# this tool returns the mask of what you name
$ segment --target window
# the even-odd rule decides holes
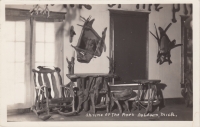
[[[36,42],[35,53],[36,53],[35,58],[35,67],[40,66],[54,66],[54,62],[55,56],[54,57],[55,51],[55,36],[54,23],[36,22],[36,40],[35,38]]]
[[[25,10],[17,9],[6,8],[6,26],[5,24],[6,32],[6,39],[2,44],[0,41],[1,47],[1,52],[3,55],[0,60],[3,66],[1,69],[1,75],[7,78],[2,78],[1,82],[4,84],[8,94],[6,99],[7,103],[7,110],[13,109],[17,109],[30,108],[34,103],[34,83],[32,80],[33,77],[32,70],[38,66],[54,66],[58,67],[63,71],[63,39],[64,41],[63,34],[63,26],[64,28],[63,22],[65,18],[65,13],[51,12],[51,17],[47,18],[42,15],[38,15],[30,17],[30,13],[29,10]]]
[[[10,92],[9,93],[9,98],[7,104],[24,103],[24,98],[25,78],[25,26],[25,22],[21,21],[7,21],[6,24],[6,39],[4,51],[5,56],[4,57],[7,64],[5,64],[8,74],[6,81]]]

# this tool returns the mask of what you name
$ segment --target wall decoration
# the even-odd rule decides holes
[[[71,26],[70,29],[70,44],[73,40],[73,36],[76,35],[75,31],[74,30],[74,26]]]
[[[74,51],[72,58],[71,56],[71,61],[67,60],[69,59],[67,57],[66,60],[68,64],[68,74],[74,74],[74,67],[75,61],[74,63],[75,59],[75,53]]]
[[[183,45],[181,44],[177,44],[176,46],[176,40],[170,41],[170,40],[167,34],[166,33],[170,26],[171,26],[171,22],[165,29],[164,31],[161,27],[158,27],[159,32],[160,34],[160,38],[157,31],[156,25],[154,24],[156,31],[156,36],[150,31],[151,34],[156,38],[158,45],[157,63],[161,64],[160,65],[164,63],[164,62],[168,62],[170,65],[172,62],[170,58],[171,56],[170,50],[174,48]]]
[[[139,4],[138,5],[137,3],[136,8],[139,9]]]
[[[113,7],[117,4],[108,4],[108,7],[112,8]],[[121,4],[118,4],[118,8],[121,8]]]
[[[100,37],[97,33],[92,27],[92,25],[94,21],[94,19],[90,20],[91,17],[89,15],[89,18],[85,19],[85,18],[80,16],[81,19],[84,23],[84,25],[81,25],[77,24],[82,27],[83,27],[81,33],[80,37],[76,46],[71,46],[76,49],[77,55],[77,61],[83,63],[89,63],[91,59],[95,57],[96,56],[100,57],[102,53],[103,49],[104,47],[105,49],[105,42],[104,42],[106,34],[107,26],[102,33],[102,37]]]
[[[143,9],[145,9],[145,4],[143,4]]]
[[[184,14],[187,15],[188,13],[187,7],[185,3],[184,5]]]
[[[138,4],[137,4],[136,7],[138,10],[140,5]],[[142,8],[145,9],[145,4],[143,4]]]
[[[92,8],[92,6],[87,4],[79,4],[78,7],[80,9],[82,9],[82,6],[89,10],[93,9]],[[76,6],[73,4],[68,5],[73,8],[74,7]],[[63,4],[63,7],[66,8],[67,8],[67,4]]]
[[[174,3],[173,6],[173,10],[172,8],[173,15],[172,22],[175,23],[177,22],[176,18],[175,13],[180,11],[180,4],[177,5],[177,7],[176,9]]]
[[[155,4],[154,7],[155,5],[155,10],[158,11],[164,7],[159,7],[160,4]],[[148,9],[148,11],[151,11],[151,8],[152,4],[149,4]],[[139,9],[139,6],[141,5],[137,4],[136,7],[136,9]],[[144,3],[143,5],[143,9],[145,9],[146,5]]]
[[[155,4],[154,7],[155,5],[155,10],[159,12],[159,10],[163,8],[164,7],[159,7],[160,4]]]
[[[78,4],[78,8],[81,9],[82,9],[82,7],[83,5],[86,9],[91,10],[92,8],[92,6],[87,4]],[[76,6],[73,4],[68,5],[72,8]],[[67,8],[67,4],[63,4],[63,8]]]
[[[148,9],[148,11],[151,11],[151,8],[152,4],[149,4]]]
[[[117,4],[108,4],[108,7],[112,8],[112,7],[116,5]]]
[[[107,55],[107,57],[109,61],[109,74],[114,74],[114,72],[115,68],[113,67],[115,67],[114,63],[115,65],[113,58],[112,57],[108,57]]]
[[[35,14],[36,15],[40,14],[45,15],[47,15],[47,19],[50,15],[49,5],[48,4],[42,5],[37,4],[32,6],[34,7],[30,9],[30,14],[33,15]],[[93,9],[92,8],[92,6],[88,4],[78,4],[78,8],[81,9],[82,9],[82,6],[89,10]],[[67,4],[62,4],[63,9],[64,8],[67,8]],[[71,4],[69,5],[71,8],[75,7],[75,4]],[[54,6],[54,4],[49,4],[52,6]],[[121,5],[120,6],[121,8]]]
[[[69,4],[71,5],[69,6],[73,8],[74,6],[74,4]]]
[[[37,15],[39,14],[46,15],[47,15],[47,19],[50,15],[50,12],[48,6],[48,4],[45,5],[45,7],[41,6],[38,4],[35,5],[34,4],[32,9],[30,9],[29,13],[30,11],[31,15],[35,15],[33,14]],[[50,6],[55,6],[53,4]]]

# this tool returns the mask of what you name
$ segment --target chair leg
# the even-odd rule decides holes
[[[80,96],[78,96],[78,103],[77,112],[79,112],[81,107],[83,98]]]
[[[73,95],[72,106],[72,112],[75,112],[75,99]]]
[[[114,101],[115,100],[111,99],[110,112],[111,112],[114,105]]]
[[[122,113],[122,109],[120,104],[119,103],[117,99],[116,101],[115,101],[118,107],[119,111],[119,113]]]
[[[50,118],[51,116],[49,110],[50,110],[49,107],[49,103],[48,92],[47,88],[45,89],[46,93],[46,108],[45,106],[47,114],[48,115],[43,115],[45,116],[41,115],[40,114],[39,118],[45,121],[46,120]]]
[[[127,111],[130,112],[129,108],[128,99],[127,101],[126,99],[125,104],[127,108]]]
[[[132,103],[132,107],[133,111],[137,109],[137,105],[136,101],[133,101]]]
[[[106,108],[108,114],[109,111],[109,102],[110,102],[108,94],[106,94],[106,100],[107,110]]]

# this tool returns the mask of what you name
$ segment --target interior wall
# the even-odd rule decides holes
[[[109,62],[106,56],[109,56],[109,38],[110,34],[109,23],[110,23],[109,19],[109,13],[108,9],[111,9],[107,5],[103,5],[92,5],[92,10],[88,10],[83,7],[83,9],[79,9],[75,7],[73,8],[68,7],[68,9],[62,9],[62,5],[56,5],[49,8],[52,11],[56,11],[67,12],[66,16],[65,31],[64,36],[65,34],[64,46],[64,83],[67,84],[70,80],[65,76],[68,72],[68,67],[66,60],[65,60],[67,56],[70,60],[74,50],[71,46],[71,44],[75,46],[77,44],[80,34],[82,28],[76,24],[83,24],[79,17],[82,16],[86,18],[91,15],[95,20],[93,24],[93,27],[100,36],[105,27],[108,27],[106,34],[105,42],[106,46],[106,51],[102,53],[101,57],[93,58],[90,63],[86,64],[75,61],[75,73],[108,73],[109,69]],[[171,50],[171,57],[172,63],[170,66],[167,62],[161,65],[156,63],[158,48],[157,42],[153,36],[149,33],[149,79],[160,79],[163,84],[164,82],[167,86],[163,92],[164,98],[173,98],[182,97],[180,84],[181,80],[181,46]],[[172,16],[172,4],[162,4],[159,6],[163,7],[159,12],[155,11],[153,4],[152,6],[152,10],[149,16],[149,30],[155,33],[154,22],[158,28],[159,27],[166,28],[169,23],[173,25],[168,29],[167,34],[171,40],[175,39],[177,44],[181,44],[181,26],[180,15],[184,15],[183,5],[179,6],[181,7],[180,11],[176,13],[177,22],[173,23],[171,22]],[[142,9],[142,5],[140,5],[140,9],[136,9],[136,4],[123,5],[123,3],[120,9],[115,6],[112,9],[122,10],[137,11],[147,11],[148,7],[146,4],[146,9]],[[73,39],[72,43],[69,42],[69,29],[73,24],[76,34]],[[29,9],[33,6],[27,5],[19,6],[11,5],[6,7],[9,7],[27,9]],[[190,9],[188,5],[189,14],[190,13]]]

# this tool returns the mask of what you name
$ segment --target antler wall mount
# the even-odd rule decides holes
[[[43,8],[41,5],[37,4],[35,6],[34,4],[32,9],[30,9],[29,13],[30,11],[31,15],[37,14],[36,15],[40,14],[45,15],[47,14],[47,19],[50,15],[50,11],[48,7],[48,4],[46,4]],[[53,4],[50,6],[55,6]]]
[[[161,64],[160,65],[164,63],[164,62],[168,62],[169,64],[169,66],[172,62],[170,58],[171,56],[171,52],[170,54],[171,49],[175,48],[176,47],[183,45],[181,44],[176,44],[176,40],[170,41],[170,40],[167,34],[166,33],[170,26],[171,26],[171,22],[165,29],[164,31],[161,27],[158,27],[159,32],[160,34],[160,38],[157,31],[156,25],[154,24],[156,31],[156,35],[155,35],[150,31],[151,34],[156,38],[158,45],[157,63]]]
[[[88,17],[90,18],[85,19],[84,17],[80,16],[81,19],[84,23],[84,25],[78,25],[82,27],[81,35],[80,36],[78,41],[77,46],[73,46],[72,44],[73,49],[74,47],[77,53],[77,61],[83,63],[89,63],[92,58],[96,58],[96,56],[100,57],[102,53],[104,47],[105,50],[105,41],[107,26],[102,33],[102,37],[101,38],[93,28],[92,25],[94,21],[94,19],[90,20],[91,16]]]

